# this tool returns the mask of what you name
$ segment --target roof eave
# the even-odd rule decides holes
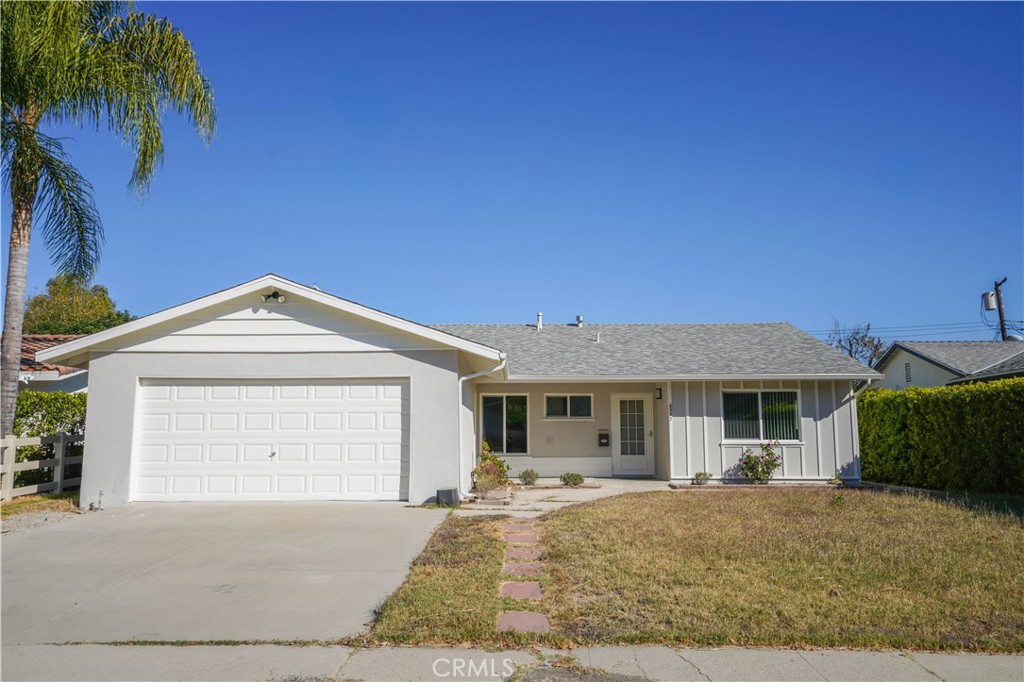
[[[522,375],[510,373],[506,380],[510,383],[523,383],[558,382],[562,383],[627,382],[701,381],[846,381],[876,380],[885,376],[873,370],[869,373],[845,374],[744,374],[668,375]]]
[[[269,287],[277,288],[322,304],[359,315],[365,318],[435,342],[497,362],[500,358],[500,352],[496,349],[347,300],[272,274],[258,278],[158,312],[107,330],[37,352],[36,360],[54,364],[63,364],[59,361],[86,353],[96,346],[196,311],[249,294],[254,294]]]

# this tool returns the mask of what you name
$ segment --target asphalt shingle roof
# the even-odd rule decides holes
[[[510,376],[609,377],[703,376],[744,377],[812,375],[853,375],[866,378],[879,377],[876,372],[787,323],[757,323],[753,324],[588,324],[584,326],[547,324],[539,331],[532,325],[431,325],[436,329],[501,350],[507,354]]]
[[[982,381],[1015,376],[1024,376],[1024,348],[1020,352],[1001,362],[957,380],[957,382],[968,381]]]
[[[1000,362],[1024,350],[1024,343],[1017,341],[898,341],[897,344],[920,355],[947,366],[963,374],[974,373]]]

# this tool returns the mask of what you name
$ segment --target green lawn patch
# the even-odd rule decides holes
[[[857,490],[733,489],[626,494],[557,510],[536,521],[542,532],[544,599],[524,607],[548,614],[556,631],[549,636],[497,634],[497,612],[523,607],[497,596],[503,562],[502,516],[448,518],[413,565],[408,581],[383,604],[367,643],[512,645],[517,644],[641,644],[883,648],[1024,652],[1024,570],[1024,526],[1019,519],[928,498]]]

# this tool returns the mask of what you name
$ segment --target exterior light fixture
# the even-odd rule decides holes
[[[660,400],[662,399],[662,388],[660,387],[656,387],[654,391],[655,399]]]
[[[265,294],[261,295],[261,297],[263,302],[273,301],[277,303],[285,303],[285,296],[276,290],[269,294]]]

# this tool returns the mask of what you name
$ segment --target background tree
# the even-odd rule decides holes
[[[101,285],[86,286],[80,277],[73,275],[59,275],[47,282],[47,291],[29,299],[25,309],[23,332],[27,334],[89,334],[116,326],[135,319],[127,310],[118,311],[106,288]]]
[[[80,0],[57,2],[22,2],[0,1],[0,91],[2,95],[2,162],[5,183],[10,192],[12,214],[0,369],[0,433],[12,433],[25,305],[29,243],[34,225],[38,225],[57,271],[90,280],[99,260],[103,237],[101,219],[93,201],[91,185],[70,162],[60,140],[44,133],[40,127],[73,125],[95,129],[106,128],[123,139],[136,154],[129,186],[141,195],[149,186],[163,155],[162,118],[168,108],[188,118],[203,141],[208,143],[214,134],[216,118],[211,86],[200,70],[189,41],[165,19],[133,12],[130,3]]]
[[[828,343],[869,367],[874,367],[883,354],[887,346],[880,338],[871,334],[871,324],[864,324],[846,328],[841,325],[838,319],[833,318],[833,330],[828,337]]]

